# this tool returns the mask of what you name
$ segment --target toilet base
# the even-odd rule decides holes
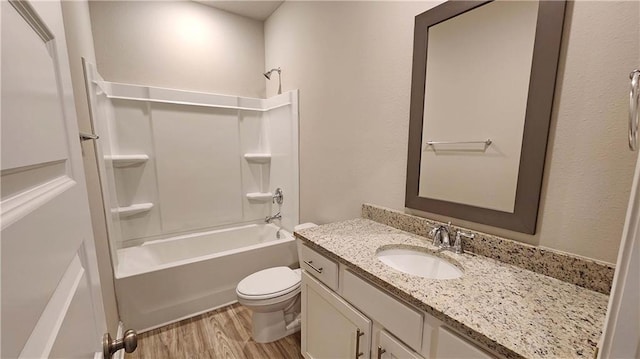
[[[286,324],[284,312],[282,311],[266,313],[253,312],[252,317],[252,337],[255,342],[260,343],[267,343],[275,341],[297,332],[300,330],[300,322],[299,318],[296,318],[288,324]]]

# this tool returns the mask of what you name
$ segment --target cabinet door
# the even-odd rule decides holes
[[[422,359],[422,357],[388,333],[384,331],[380,331],[378,341],[378,345],[376,349],[376,359]]]
[[[479,348],[456,335],[443,327],[440,327],[438,335],[438,339],[436,355],[436,359],[491,359],[492,357]]]
[[[370,359],[371,331],[372,322],[315,279],[303,271],[302,280],[302,342],[301,348],[303,356],[308,359],[340,359],[344,358],[363,359]]]

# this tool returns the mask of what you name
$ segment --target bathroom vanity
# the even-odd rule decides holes
[[[607,305],[607,295],[491,259],[470,253],[438,252],[428,239],[366,219],[355,219],[297,231],[302,276],[302,354],[307,358],[490,358],[494,357],[509,358],[592,358],[599,339]],[[462,278],[438,280],[406,274],[391,268],[377,258],[375,253],[390,248],[402,248],[427,252],[454,264],[463,271]]]
[[[304,244],[300,244],[303,255],[301,265],[306,270],[303,274],[302,287],[303,324],[302,351],[306,358],[464,358],[488,358],[492,357],[470,341],[464,339],[432,316],[408,304],[360,277],[345,265],[336,262],[313,250]]]

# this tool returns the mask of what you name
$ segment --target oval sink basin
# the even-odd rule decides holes
[[[431,279],[453,279],[461,277],[463,273],[460,269],[453,264],[442,258],[420,251],[409,249],[392,248],[379,251],[376,255],[380,261],[397,270],[405,273],[419,276]]]

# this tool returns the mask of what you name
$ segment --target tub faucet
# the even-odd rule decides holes
[[[267,223],[271,223],[273,220],[278,219],[282,219],[281,213],[279,211],[278,213],[272,216],[268,216],[265,218],[265,222]]]

